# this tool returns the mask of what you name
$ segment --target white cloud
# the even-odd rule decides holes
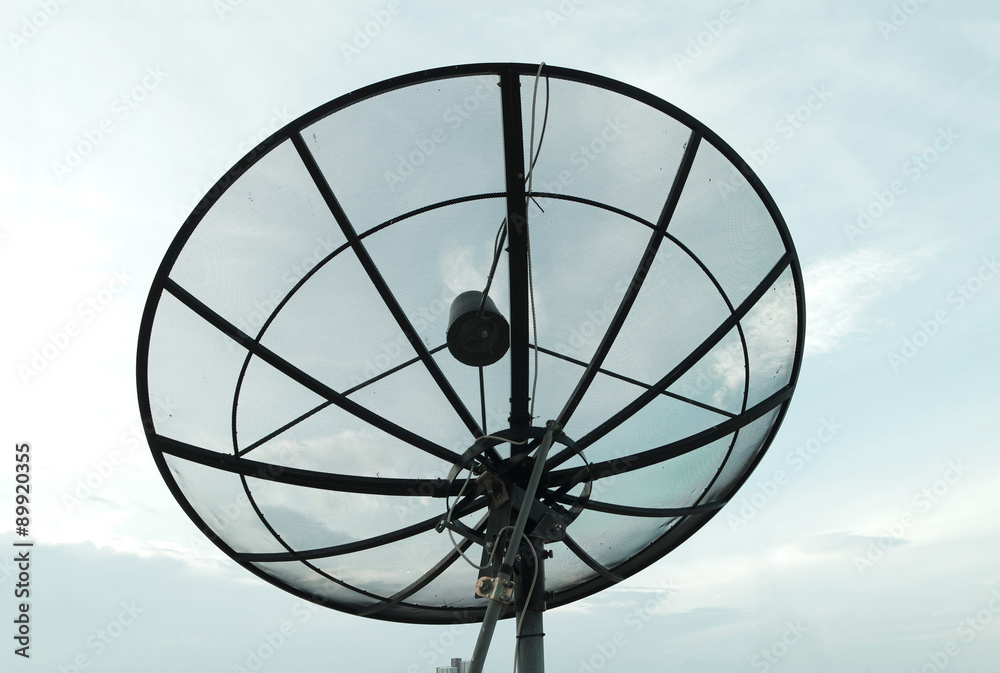
[[[844,346],[856,335],[867,332],[874,321],[871,311],[879,300],[898,291],[921,275],[924,262],[936,251],[932,246],[907,252],[891,252],[871,247],[864,247],[840,256],[821,258],[804,270],[807,316],[806,355],[812,355],[832,352]]]

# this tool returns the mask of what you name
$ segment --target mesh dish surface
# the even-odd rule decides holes
[[[434,527],[458,500],[453,518],[483,535],[491,503],[472,486],[459,498],[468,470],[451,483],[446,478],[463,453],[483,434],[537,438],[549,418],[561,425],[535,500],[553,513],[577,509],[545,568],[549,608],[588,596],[660,559],[713,517],[747,478],[770,444],[790,402],[801,362],[805,314],[801,271],[786,227],[771,197],[743,160],[704,124],[654,96],[613,80],[564,68],[524,64],[481,64],[437,69],[388,80],[336,99],[294,121],[255,148],[223,177],[184,223],[156,275],[142,320],[137,367],[139,401],[150,447],[167,484],[187,514],[230,557],[263,579],[304,598],[348,613],[396,621],[447,623],[481,620],[486,606],[472,592],[480,572],[458,556],[480,561],[483,548],[456,535],[457,547]],[[455,361],[444,343],[451,302],[459,293],[486,287],[498,229],[508,217],[510,236],[528,237],[534,313],[526,315],[523,279],[509,249],[503,251],[488,295],[527,345],[480,371]],[[522,488],[527,474],[511,467],[519,449],[494,441],[491,468]],[[536,376],[531,425],[517,424],[512,399],[526,399],[518,368]],[[525,193],[526,224],[511,217],[511,191]]]

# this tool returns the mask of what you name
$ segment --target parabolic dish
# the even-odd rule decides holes
[[[744,482],[771,442],[789,404],[799,371],[804,331],[803,282],[791,239],[773,200],[744,161],[703,123],[657,97],[611,79],[562,68],[524,64],[481,64],[437,69],[391,79],[333,100],[282,128],[239,161],[197,206],[174,239],[154,279],[141,326],[137,368],[139,401],[150,447],[164,479],[187,514],[226,554],[258,576],[296,595],[349,613],[387,620],[441,623],[482,620],[486,602],[472,591],[481,572],[459,557],[456,545],[478,564],[498,499],[465,467],[478,466],[518,509],[536,446],[549,419],[559,424],[532,510],[530,535],[546,540],[545,587],[549,609],[587,596],[655,562],[703,526]],[[510,226],[488,296],[510,323],[510,350],[483,369],[456,361],[446,343],[451,302],[462,292],[485,289],[503,220]],[[451,507],[455,541],[436,528]],[[528,156],[538,156],[529,183]]]

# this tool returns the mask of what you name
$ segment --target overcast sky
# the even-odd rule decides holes
[[[395,75],[437,66],[488,61],[544,62],[603,74],[647,90],[703,120],[753,166],[786,218],[806,277],[807,345],[798,387],[778,437],[745,487],[709,524],[676,551],[620,586],[546,614],[546,669],[555,672],[651,670],[706,673],[741,671],[988,671],[1000,658],[1000,460],[993,422],[999,406],[997,344],[1000,241],[996,201],[1000,148],[1000,8],[987,1],[793,2],[789,0],[717,0],[710,2],[314,2],[199,0],[159,3],[7,1],[1,16],[0,272],[4,289],[2,456],[0,460],[0,611],[3,670],[128,672],[368,670],[419,673],[471,654],[477,627],[408,626],[358,618],[310,606],[247,573],[206,541],[169,494],[148,452],[138,419],[134,375],[138,322],[154,272],[186,215],[220,175],[258,142],[296,117],[339,95]],[[31,659],[15,656],[14,446],[31,444]],[[486,670],[510,670],[512,625],[502,623]]]

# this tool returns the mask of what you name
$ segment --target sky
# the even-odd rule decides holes
[[[807,316],[805,358],[789,412],[770,450],[742,489],[711,522],[671,554],[618,586],[545,614],[547,670],[557,673],[651,669],[696,673],[747,671],[984,671],[997,663],[1000,647],[1000,457],[988,420],[998,407],[996,343],[1000,241],[994,197],[1000,144],[1000,10],[988,2],[803,2],[756,0],[693,2],[288,2],[197,0],[159,3],[13,1],[1,13],[0,264],[5,309],[0,470],[0,606],[3,671],[307,671],[356,669],[420,673],[472,654],[477,627],[398,625],[320,609],[255,578],[206,541],[168,492],[142,436],[133,377],[139,321],[154,272],[183,220],[223,172],[273,131],[330,99],[386,78],[432,67],[472,62],[544,62],[604,75],[647,90],[704,121],[750,163],[774,198],[788,225],[805,277]],[[19,613],[15,490],[17,455],[30,454],[30,659],[15,654]],[[511,669],[513,625],[499,625],[486,671]]]

